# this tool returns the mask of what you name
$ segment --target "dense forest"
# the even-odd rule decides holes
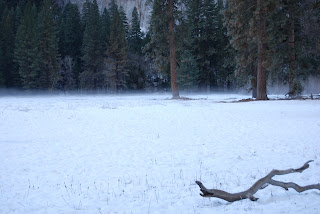
[[[179,90],[197,91],[201,90],[230,89],[247,86],[258,99],[267,99],[267,81],[281,83],[289,85],[289,95],[293,96],[302,92],[301,80],[320,75],[320,13],[319,2],[312,0],[281,0],[277,1],[265,0],[170,0],[166,1],[158,0],[148,1],[152,6],[150,22],[147,32],[141,32],[138,10],[134,8],[131,14],[126,14],[123,7],[117,5],[116,1],[112,0],[107,8],[100,8],[96,0],[86,0],[82,8],[72,3],[62,4],[54,0],[0,0],[0,87],[28,90],[59,90],[63,91],[80,90],[96,90],[110,92],[122,92],[132,90],[148,91],[173,90],[173,97],[179,97]]]

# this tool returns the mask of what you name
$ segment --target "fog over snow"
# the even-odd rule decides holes
[[[217,213],[244,214],[275,213],[320,214],[320,190],[310,190],[302,193],[271,186],[257,192],[255,196],[260,199],[255,203],[247,199],[232,203],[215,198],[202,198],[195,180],[200,180],[209,188],[216,188],[231,192],[238,192],[246,189],[273,169],[300,168],[307,160],[314,160],[305,172],[276,177],[273,179],[288,182],[294,182],[300,185],[316,184],[320,182],[320,100],[283,100],[244,102],[231,102],[250,96],[235,94],[205,95],[191,95],[188,100],[171,100],[169,94],[152,95],[110,96],[105,95],[17,96],[0,97],[0,213],[94,214],[168,213],[179,214],[193,213],[206,214]]]

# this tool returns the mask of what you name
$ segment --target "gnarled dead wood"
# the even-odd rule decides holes
[[[201,191],[200,195],[203,197],[216,197],[227,201],[232,202],[248,198],[253,201],[257,201],[259,199],[254,197],[254,194],[260,189],[262,189],[269,185],[279,186],[287,190],[291,188],[295,189],[298,193],[308,190],[312,189],[316,189],[320,190],[320,184],[309,185],[302,187],[296,184],[291,182],[287,183],[276,181],[272,179],[275,175],[283,175],[297,172],[302,173],[305,169],[309,168],[309,163],[314,160],[311,160],[307,162],[301,167],[296,169],[278,170],[273,170],[267,175],[256,182],[247,190],[242,192],[236,193],[229,193],[221,190],[215,189],[208,189],[199,181],[195,181],[199,186]]]

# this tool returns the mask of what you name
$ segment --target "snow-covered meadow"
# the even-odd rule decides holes
[[[162,95],[100,96],[14,96],[0,97],[0,213],[10,213],[91,214],[172,213],[176,214],[195,213],[203,214],[210,213],[291,213],[320,214],[320,190],[310,190],[302,193],[271,186],[259,191],[255,196],[261,198],[256,202],[245,200],[231,203],[215,198],[202,198],[198,187],[194,181],[201,180],[208,188],[216,188],[231,192],[238,192],[246,189],[274,168],[283,169],[300,167],[308,160],[314,160],[305,172],[275,177],[276,180],[291,181],[301,185],[315,184],[320,182],[320,100],[314,100],[243,102],[231,103],[231,101],[250,97],[241,95],[200,95],[188,96],[194,100],[170,100],[170,94]]]

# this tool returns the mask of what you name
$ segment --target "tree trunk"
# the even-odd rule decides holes
[[[178,99],[179,97],[179,93],[177,79],[176,57],[175,47],[174,28],[174,22],[173,9],[174,11],[173,4],[173,0],[169,0],[169,12],[168,10],[169,18],[169,36],[170,56],[170,62],[171,80],[172,98],[174,99]]]
[[[96,74],[97,76],[97,72],[96,69],[97,71],[96,67],[94,70],[93,79],[93,90],[96,91],[97,87],[97,79]]]
[[[252,98],[257,98],[257,76],[255,63],[251,63],[252,78],[251,79],[252,94]]]
[[[257,0],[258,15],[257,26],[258,54],[258,58],[257,79],[257,100],[267,100],[266,84],[266,80],[265,59],[265,43],[266,23],[266,15],[263,4],[263,0]]]
[[[119,93],[120,85],[120,80],[119,76],[118,63],[116,63],[116,71],[115,69],[116,73],[116,93]]]
[[[290,24],[289,43],[289,59],[290,63],[289,68],[289,96],[294,96],[296,93],[296,89],[294,84],[295,76],[295,62],[296,58],[295,53],[295,32],[294,27],[295,29],[294,20],[294,14],[293,10],[291,6],[289,6],[289,20]]]

